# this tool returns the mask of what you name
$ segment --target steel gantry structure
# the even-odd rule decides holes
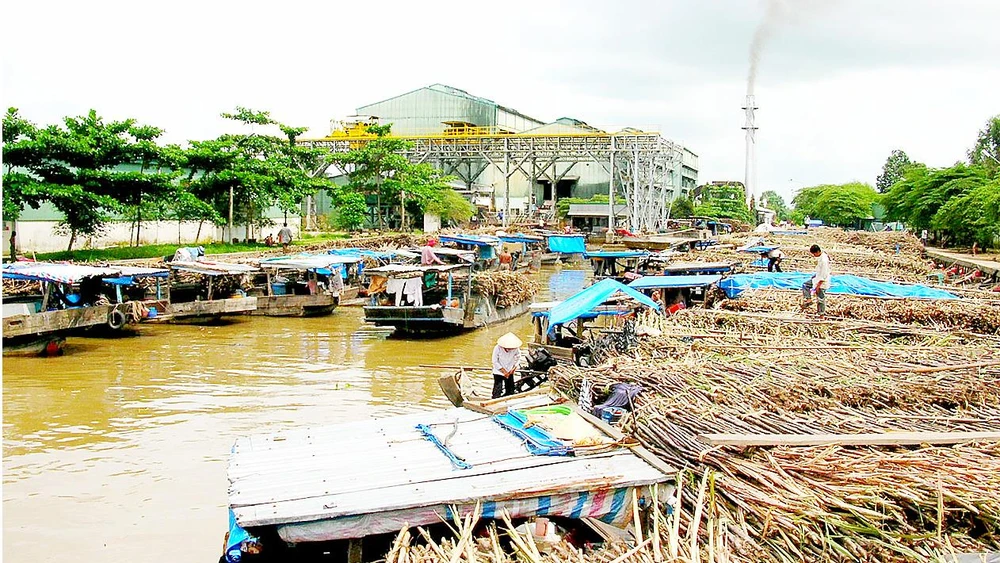
[[[510,133],[483,127],[468,127],[431,135],[395,136],[410,141],[411,147],[403,153],[411,162],[432,164],[444,173],[457,176],[469,186],[490,166],[495,167],[504,180],[504,222],[510,217],[510,181],[517,173],[528,179],[531,190],[538,180],[550,180],[555,200],[555,187],[578,163],[595,162],[609,175],[609,225],[614,225],[614,201],[619,194],[625,198],[629,212],[629,228],[635,232],[652,232],[666,226],[671,200],[680,191],[679,166],[683,148],[656,133],[632,130],[610,133],[602,132],[546,134]],[[377,138],[365,132],[350,130],[334,132],[325,138],[300,140],[300,144],[327,149],[333,152],[346,152]],[[351,172],[331,163],[343,174]]]

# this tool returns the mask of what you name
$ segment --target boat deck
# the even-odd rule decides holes
[[[621,437],[604,434],[600,422],[586,414],[579,419],[608,440],[609,446],[594,455],[531,455],[521,439],[488,416],[462,408],[448,409],[239,439],[233,448],[229,468],[229,505],[243,529],[274,526],[285,541],[298,542],[357,538],[372,534],[396,532],[404,525],[415,526],[441,522],[455,505],[464,514],[480,502],[484,518],[498,517],[504,509],[514,517],[544,514],[578,517],[595,516],[612,522],[630,516],[632,488],[666,481],[673,472],[614,442]],[[445,447],[439,448],[416,427],[421,424]],[[531,407],[539,404],[538,396],[523,400]],[[511,407],[518,407],[518,399],[511,397]],[[552,403],[545,396],[540,404]]]

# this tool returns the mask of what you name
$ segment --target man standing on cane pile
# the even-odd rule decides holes
[[[810,248],[810,253],[817,258],[817,263],[816,270],[813,276],[802,285],[802,290],[803,298],[802,309],[804,310],[811,306],[814,294],[817,299],[817,313],[822,316],[825,312],[826,300],[826,292],[830,285],[831,272],[830,271],[830,260],[828,254],[822,251],[819,245],[814,244]]]

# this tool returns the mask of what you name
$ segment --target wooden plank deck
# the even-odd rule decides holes
[[[107,324],[112,305],[98,305],[95,306],[56,310],[27,315],[17,315],[3,318],[3,338],[12,338],[30,335],[55,334],[63,331],[97,325]]]

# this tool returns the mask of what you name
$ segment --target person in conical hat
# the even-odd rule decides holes
[[[521,358],[519,349],[523,343],[515,334],[508,332],[499,338],[492,354],[492,371],[494,380],[492,395],[494,399],[514,394],[514,375],[517,370]]]

